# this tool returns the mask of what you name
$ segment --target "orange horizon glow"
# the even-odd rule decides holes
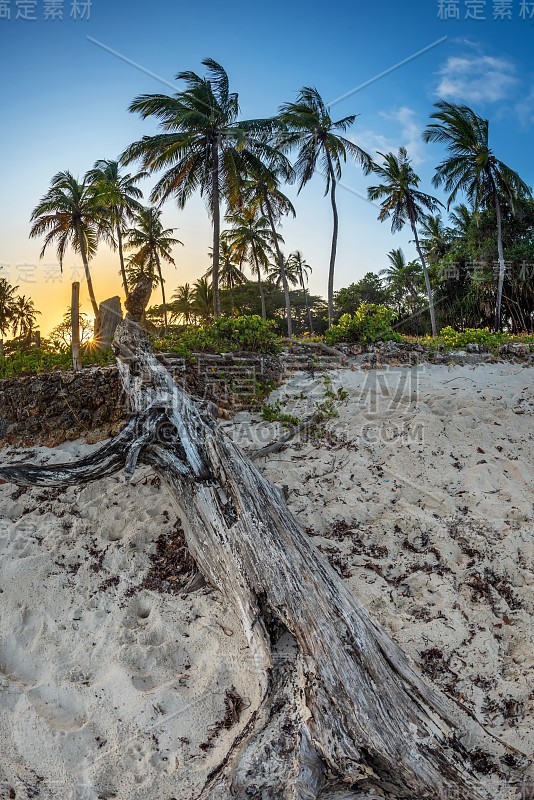
[[[77,280],[80,284],[80,310],[95,322],[87,288],[83,266],[77,256],[65,259],[62,273],[58,264],[46,258],[36,264],[1,265],[0,276],[5,278],[11,285],[18,286],[17,294],[29,297],[33,300],[36,309],[41,312],[37,317],[36,329],[40,330],[42,337],[46,338],[55,327],[60,324],[71,305],[72,283]],[[119,295],[123,312],[125,297],[119,272],[119,267],[116,255],[102,252],[97,255],[90,266],[95,296],[99,304],[112,297]],[[202,276],[206,270],[206,266],[198,268],[180,266],[179,271],[168,265],[162,265],[167,297],[169,301],[177,287],[187,282],[192,283]],[[161,303],[160,288],[155,288],[150,303],[156,305]]]

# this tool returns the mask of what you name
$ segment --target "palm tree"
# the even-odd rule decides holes
[[[158,118],[163,132],[153,136],[146,136],[129,146],[121,158],[127,163],[139,158],[144,168],[152,172],[162,169],[167,170],[153,188],[151,202],[161,202],[172,195],[176,196],[179,207],[183,207],[191,195],[198,189],[206,199],[213,224],[213,299],[215,317],[220,314],[219,286],[220,214],[221,197],[231,203],[237,200],[237,176],[244,173],[247,165],[272,152],[265,135],[266,122],[237,122],[239,110],[238,95],[229,91],[229,79],[223,67],[209,57],[202,62],[207,69],[208,77],[201,77],[192,71],[180,72],[176,79],[185,81],[186,89],[174,95],[150,94],[138,96],[130,105],[130,111],[137,112],[144,118],[154,116]]]
[[[419,231],[421,248],[429,264],[434,265],[440,261],[450,248],[450,233],[445,227],[439,214],[430,214],[422,218]]]
[[[219,284],[220,288],[227,289],[230,294],[231,315],[234,315],[233,289],[238,285],[245,283],[247,279],[241,268],[239,257],[234,247],[221,235],[220,243],[219,264]],[[206,272],[204,277],[212,279],[213,275],[213,254],[210,249],[209,255],[212,260],[212,265]]]
[[[135,185],[143,178],[147,176],[147,172],[141,172],[134,175],[129,174],[121,175],[119,162],[110,160],[99,160],[87,174],[88,180],[94,185],[102,204],[109,210],[108,225],[108,240],[112,247],[118,247],[122,280],[124,291],[127,297],[129,290],[123,252],[123,237],[127,223],[134,220],[135,212],[143,208],[139,201],[142,197],[142,191]]]
[[[276,229],[276,223],[284,215],[291,214],[296,217],[295,210],[289,199],[279,190],[281,180],[292,179],[292,170],[288,162],[280,160],[275,164],[268,166],[260,164],[253,169],[249,169],[248,178],[240,184],[240,197],[241,203],[259,211],[262,215],[268,219],[271,231],[271,242],[275,249],[280,276],[284,291],[288,338],[292,338],[292,326],[289,287],[285,269],[285,260],[280,247],[281,238]]]
[[[455,206],[452,212],[450,212],[450,219],[454,225],[453,234],[456,238],[465,239],[467,238],[470,226],[475,216],[472,210],[466,204],[461,204]]]
[[[0,355],[3,355],[3,337],[7,335],[12,326],[14,308],[16,300],[15,294],[19,286],[11,286],[5,278],[0,278]]]
[[[502,233],[502,203],[508,204],[513,213],[515,199],[519,197],[531,197],[531,191],[518,174],[497,158],[489,146],[489,121],[478,116],[470,107],[440,101],[435,105],[436,111],[430,116],[435,122],[429,124],[423,134],[424,142],[438,142],[447,146],[449,154],[438,166],[433,181],[434,186],[444,185],[445,190],[449,192],[448,209],[459,192],[463,192],[474,209],[495,207],[497,223],[497,243],[499,271],[495,317],[495,327],[499,330],[502,324],[501,317],[502,294],[505,270]]]
[[[326,179],[325,195],[330,192],[333,217],[333,227],[328,280],[328,313],[329,327],[332,323],[334,311],[334,277],[339,223],[336,196],[336,188],[342,174],[342,163],[346,162],[347,154],[352,156],[363,168],[366,174],[370,171],[372,164],[370,156],[354,143],[336,132],[345,133],[354,123],[357,115],[351,115],[336,121],[332,120],[328,108],[317,90],[312,87],[303,87],[298,94],[295,102],[283,104],[279,111],[279,120],[284,129],[279,136],[279,146],[284,150],[299,148],[295,168],[298,179],[298,192],[312,178],[316,171],[320,171]]]
[[[312,273],[312,268],[305,260],[301,251],[297,250],[290,254],[287,262],[289,269],[293,271],[298,276],[301,287],[304,294],[305,304],[308,321],[308,325],[310,334],[313,334],[313,327],[310,306],[309,306],[307,285],[308,279],[308,274]]]
[[[288,258],[284,258],[284,269],[286,282],[293,287],[297,285],[300,281],[298,270],[293,262]],[[267,276],[267,277],[271,284],[279,290],[283,289],[284,283],[284,277],[281,272],[278,263],[271,264],[271,269]]]
[[[23,295],[16,298],[13,303],[11,322],[14,336],[18,335],[22,337],[31,335],[36,323],[36,315],[42,313],[35,309],[33,300]]]
[[[419,294],[419,290],[422,277],[421,265],[416,261],[412,261],[407,263],[401,247],[391,250],[388,254],[389,266],[378,273],[383,276],[386,284],[397,304],[399,313],[401,312],[402,302],[408,293],[412,299],[412,310],[415,308]]]
[[[405,148],[400,147],[397,155],[391,153],[385,154],[379,153],[385,161],[383,165],[374,164],[372,169],[384,182],[368,188],[368,196],[371,201],[382,200],[378,220],[383,221],[390,218],[392,232],[399,232],[408,220],[413,233],[416,247],[424,273],[433,336],[437,336],[437,331],[431,285],[426,262],[420,244],[417,227],[426,215],[424,211],[435,212],[441,203],[435,198],[418,190],[420,179],[414,171]]]
[[[262,279],[262,270],[268,269],[270,257],[274,254],[272,242],[273,235],[268,217],[252,207],[248,207],[225,216],[225,221],[233,227],[224,231],[222,237],[234,248],[241,263],[246,262],[250,265],[252,272],[257,277],[262,310],[262,318],[267,320],[265,294]],[[283,242],[281,235],[275,232],[278,242]]]
[[[211,285],[207,278],[203,277],[195,282],[193,286],[194,307],[196,311],[206,324],[211,321],[213,309],[213,290]]]
[[[172,295],[173,305],[173,313],[181,317],[184,324],[187,325],[192,323],[195,319],[195,301],[194,294],[189,283],[186,284],[177,288],[176,292]]]
[[[224,235],[221,235],[220,245],[219,260],[220,267],[219,272],[219,284],[221,288],[230,290],[246,281],[246,277],[242,271],[240,265],[241,259],[236,249],[228,240]],[[213,275],[213,264],[206,272],[204,277],[212,279]],[[210,248],[209,257],[213,260],[213,253]]]
[[[132,262],[144,268],[148,274],[157,276],[161,288],[165,330],[166,332],[168,328],[168,315],[164,284],[161,266],[162,260],[175,266],[175,262],[171,251],[172,247],[178,244],[183,244],[180,240],[173,238],[174,228],[164,229],[161,220],[161,210],[150,207],[138,210],[135,215],[137,226],[126,230],[127,248],[138,250]]]
[[[81,256],[84,268],[89,295],[95,319],[97,319],[99,311],[94,292],[89,265],[89,260],[96,254],[99,233],[104,223],[108,218],[108,213],[93,185],[86,175],[80,184],[69,171],[58,172],[53,178],[50,188],[37,205],[31,216],[32,227],[30,233],[30,238],[45,235],[45,241],[40,255],[42,259],[49,244],[54,242],[61,270],[66,249],[69,245]]]

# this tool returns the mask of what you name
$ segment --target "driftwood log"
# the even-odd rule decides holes
[[[398,798],[478,800],[496,797],[488,782],[475,766],[492,764],[502,780],[511,779],[506,763],[524,771],[528,761],[491,736],[465,710],[429,688],[388,634],[378,625],[310,541],[288,509],[282,491],[273,486],[220,428],[209,410],[190,398],[156,359],[139,323],[149,295],[149,286],[127,299],[128,315],[116,331],[114,345],[120,372],[133,412],[121,434],[78,463],[38,467],[18,464],[0,467],[0,477],[18,484],[46,486],[85,483],[124,469],[130,477],[138,460],[149,465],[160,475],[186,523],[187,546],[204,578],[223,593],[239,614],[254,658],[263,699],[217,769],[212,773],[200,796],[204,800],[259,798],[263,800],[350,800],[364,787],[376,786]]]

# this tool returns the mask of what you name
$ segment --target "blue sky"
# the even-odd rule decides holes
[[[333,117],[360,114],[350,136],[372,154],[406,145],[427,192],[435,165],[443,154],[436,145],[423,145],[420,134],[438,97],[468,104],[490,120],[490,139],[496,154],[534,185],[531,151],[534,126],[534,4],[518,0],[477,0],[363,3],[272,2],[268,5],[236,2],[175,3],[168,0],[154,0],[150,5],[134,0],[92,0],[89,19],[72,19],[72,0],[0,0],[1,125],[0,258],[4,275],[35,299],[43,314],[44,331],[68,304],[71,277],[79,275],[79,258],[69,254],[63,279],[53,282],[55,255],[52,251],[39,263],[40,242],[28,239],[30,212],[57,171],[67,169],[80,176],[99,158],[115,158],[128,143],[157,128],[126,111],[133,97],[144,92],[171,92],[176,73],[187,68],[202,72],[201,60],[208,55],[223,64],[240,99],[243,118],[271,115],[303,85],[315,85],[328,103],[361,87],[332,107]],[[407,231],[393,237],[387,225],[376,221],[377,209],[363,199],[370,181],[351,164],[346,167],[339,193],[340,229],[336,284],[338,288],[385,266],[387,252],[394,246],[402,245],[410,258],[416,256]],[[313,268],[311,290],[325,295],[331,224],[330,206],[319,175],[294,199],[298,217],[283,224],[286,252],[300,248]],[[176,251],[177,268],[166,271],[168,290],[200,276],[207,267],[211,228],[201,198],[194,198],[183,212],[169,200],[165,208],[165,221],[185,244]],[[94,261],[94,282],[99,301],[119,290],[117,258],[103,247]],[[52,6],[63,7],[63,19],[43,19]],[[485,20],[464,18],[478,12]],[[77,14],[88,10],[79,1]],[[16,19],[17,13],[38,19]],[[82,303],[89,309],[83,288]]]

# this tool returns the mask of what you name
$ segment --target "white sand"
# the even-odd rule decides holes
[[[171,533],[177,519],[165,490],[151,483],[152,473],[143,467],[126,487],[120,475],[80,489],[19,491],[7,483],[0,488],[0,798],[15,797],[140,800],[192,799],[259,701],[254,671],[239,622],[217,592],[206,588],[185,597],[145,590],[131,592],[145,577],[158,536]],[[272,481],[288,487],[289,505],[374,616],[387,628],[436,685],[459,699],[497,735],[529,754],[534,748],[532,728],[532,532],[534,488],[532,370],[508,364],[476,367],[423,366],[386,372],[342,371],[331,373],[334,388],[342,384],[349,394],[319,440],[297,442],[260,465]],[[273,395],[288,403],[283,410],[301,415],[323,397],[322,379],[298,375]],[[279,427],[243,412],[224,427],[245,446],[267,443]],[[225,714],[225,693],[233,687],[247,705],[236,727],[217,730]],[[62,461],[90,451],[93,446],[72,442],[54,450],[38,448],[30,458]],[[30,451],[3,450],[5,460],[28,460]]]

